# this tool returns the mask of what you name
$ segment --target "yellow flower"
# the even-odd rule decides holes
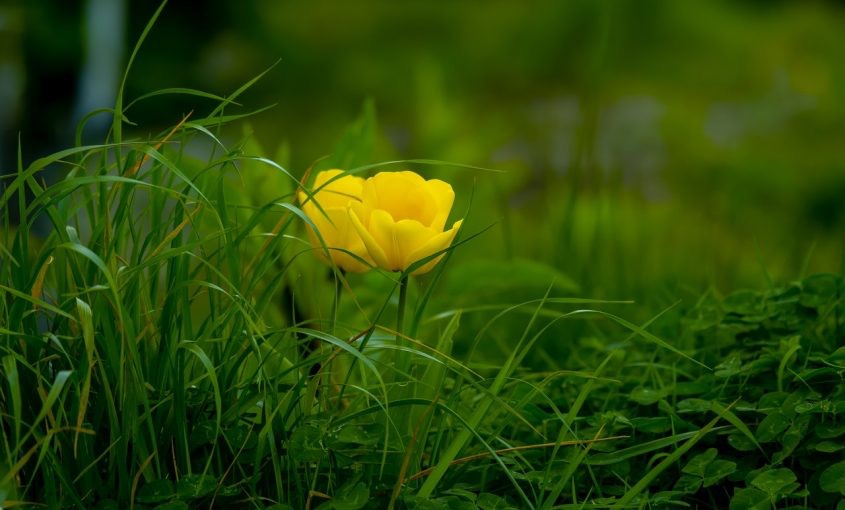
[[[355,272],[365,272],[371,267],[361,262],[348,253],[339,250],[346,250],[369,262],[371,260],[363,243],[352,224],[347,209],[351,202],[360,203],[364,178],[348,175],[331,180],[344,172],[336,169],[319,172],[315,178],[313,188],[315,192],[310,200],[305,192],[299,191],[298,196],[303,211],[313,222],[323,239],[333,262],[343,270]],[[309,238],[313,246],[320,249],[316,252],[325,260],[321,244],[312,230],[308,229]],[[329,184],[325,183],[332,180]]]
[[[426,180],[412,171],[381,172],[363,182],[361,202],[349,202],[349,213],[352,223],[375,264],[388,271],[403,271],[416,262],[448,247],[452,242],[463,220],[456,221],[450,230],[443,231],[454,201],[454,192],[449,184],[438,179]],[[441,260],[442,254],[415,270],[412,274],[421,274],[430,270]]]

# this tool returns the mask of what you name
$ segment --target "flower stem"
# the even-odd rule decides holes
[[[403,348],[408,345],[403,336],[404,318],[407,301],[408,281],[408,275],[404,274],[401,278],[399,284],[399,299],[397,311],[396,334],[396,347]],[[410,368],[410,354],[402,350],[398,350],[396,356],[396,368],[398,371],[397,376],[401,376],[408,373]]]
[[[396,341],[397,339],[397,344],[401,344],[402,338],[407,295],[408,281],[408,275],[403,275],[399,283],[399,297],[396,328],[397,334]]]
[[[396,351],[396,386],[392,394],[392,400],[399,400],[407,397],[411,388],[410,384],[412,379],[411,373],[411,354],[403,349],[409,347],[409,343],[404,336],[404,317],[407,304],[408,274],[402,274],[399,284],[399,299],[397,311],[396,334],[396,347],[400,350]],[[394,422],[400,431],[400,437],[405,435],[409,429],[411,416],[408,408],[398,408],[393,415]]]

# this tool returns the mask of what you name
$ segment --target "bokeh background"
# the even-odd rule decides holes
[[[270,71],[239,99],[244,112],[276,104],[226,134],[239,141],[247,128],[264,151],[301,176],[307,168],[330,165],[339,143],[352,136],[357,152],[349,164],[409,158],[430,158],[501,170],[498,174],[436,165],[415,168],[453,183],[459,195],[455,216],[468,212],[467,233],[493,227],[457,251],[443,289],[471,300],[509,301],[541,295],[552,279],[562,292],[588,297],[638,300],[649,313],[686,297],[794,279],[811,272],[841,272],[845,259],[845,3],[814,1],[537,0],[533,1],[289,1],[261,0],[193,2],[170,0],[140,51],[126,82],[126,100],[166,87],[190,87],[225,96],[270,67]],[[0,5],[0,163],[5,174],[15,169],[18,136],[25,161],[73,144],[75,125],[87,111],[111,106],[130,52],[158,4],[146,1],[112,0],[63,1],[5,0]],[[208,112],[214,104],[185,96],[159,96],[127,112],[136,138],[152,137],[190,111]],[[86,126],[84,141],[102,142],[110,119],[102,114]]]

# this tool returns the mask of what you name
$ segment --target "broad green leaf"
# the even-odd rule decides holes
[[[833,453],[842,449],[845,447],[841,442],[831,441],[823,441],[815,445],[815,450],[826,453]]]
[[[138,491],[136,497],[136,501],[142,503],[160,503],[172,499],[176,495],[173,482],[169,480],[161,479],[144,484]]]
[[[838,437],[845,434],[845,419],[840,423],[820,423],[815,428],[815,433],[819,438],[826,439],[830,439]]]
[[[835,302],[841,280],[841,276],[829,274],[819,274],[808,277],[801,282],[802,291],[801,294],[801,304],[808,307],[817,308]]]
[[[764,443],[774,441],[778,439],[779,435],[789,427],[790,421],[781,410],[775,410],[766,416],[760,423],[757,428],[756,437],[759,442]]]
[[[792,491],[786,491],[797,479],[793,471],[787,468],[778,468],[764,471],[751,480],[751,485],[766,493],[773,502],[779,496],[785,495]]]
[[[704,478],[707,466],[715,459],[718,453],[718,450],[714,448],[708,448],[705,452],[692,457],[687,463],[681,471],[685,473],[697,475]]]
[[[415,496],[406,496],[402,499],[410,510],[451,510],[451,506],[445,498],[432,499]],[[469,508],[478,508],[473,505]]]
[[[741,433],[733,432],[728,437],[728,442],[735,450],[746,452],[755,450],[757,447],[754,441],[750,438]]]
[[[729,510],[771,510],[772,505],[766,493],[755,488],[743,488],[736,490],[730,502]]]
[[[653,434],[662,434],[671,430],[672,424],[670,419],[663,416],[657,417],[646,417],[634,418],[630,420],[631,426],[638,431]]]
[[[361,427],[348,425],[341,428],[339,432],[335,435],[337,441],[354,445],[369,446],[377,444],[383,437],[383,433],[378,431],[379,427],[366,429]]]
[[[803,440],[808,429],[812,417],[805,415],[803,416],[798,416],[791,424],[787,431],[781,435],[780,442],[783,446],[782,451],[776,453],[772,458],[774,463],[781,463],[785,459],[790,456]]]
[[[217,485],[215,478],[209,475],[197,474],[183,476],[176,484],[176,491],[179,498],[188,499],[204,497],[214,492]]]
[[[644,387],[639,387],[631,391],[630,398],[631,400],[642,405],[651,405],[665,398],[673,392],[673,388],[669,387],[661,389],[648,388]]]
[[[692,494],[696,493],[702,487],[702,478],[698,476],[689,474],[682,474],[676,482],[673,488],[677,491]]]
[[[369,500],[370,491],[366,484],[362,482],[346,483],[330,502],[332,507],[337,510],[357,510],[365,506]]]
[[[827,492],[838,493],[845,495],[845,460],[834,464],[825,469],[822,473],[819,479],[819,484],[822,489]]]
[[[732,474],[736,471],[737,463],[730,461],[721,459],[717,459],[706,466],[703,482],[704,487],[711,487],[727,476]]]
[[[679,413],[686,412],[706,412],[711,410],[713,406],[711,401],[699,398],[690,398],[679,401],[675,407]]]
[[[163,503],[153,508],[153,510],[188,510],[189,508],[188,504],[183,501],[179,500],[173,500],[168,502]]]
[[[705,436],[710,432],[714,430],[715,425],[723,418],[723,414],[719,414],[699,430],[689,439],[679,446],[674,451],[669,454],[640,478],[638,482],[626,490],[618,502],[618,506],[625,506],[632,502],[643,491],[665,470],[675,463],[688,451],[693,447]]]
[[[497,495],[485,492],[479,494],[476,503],[479,510],[504,510],[514,508],[508,504],[506,500]]]
[[[732,355],[714,368],[714,376],[721,378],[728,378],[740,374],[742,365],[739,355]]]
[[[685,507],[689,506],[688,504],[682,501],[683,497],[683,493],[676,491],[659,491],[650,496],[650,502],[654,505],[658,506],[665,505]]]
[[[755,314],[760,309],[761,303],[761,296],[757,292],[745,290],[746,291],[738,291],[731,294],[724,299],[722,305],[725,311],[729,313],[733,313],[739,315],[748,315]]]
[[[95,505],[94,510],[120,510],[120,507],[116,501],[112,499],[102,499]]]

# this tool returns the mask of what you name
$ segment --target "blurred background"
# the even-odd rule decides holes
[[[458,194],[454,219],[468,211],[467,234],[494,226],[455,252],[444,286],[453,299],[508,301],[541,296],[553,278],[561,292],[590,297],[638,300],[651,312],[686,297],[794,279],[811,272],[842,272],[845,258],[845,3],[829,1],[560,0],[510,1],[291,1],[261,0],[193,2],[170,0],[128,74],[127,101],[165,87],[190,87],[224,96],[273,66],[239,101],[244,112],[276,104],[248,121],[256,143],[299,176],[309,167],[339,164],[338,147],[352,140],[356,154],[342,162],[351,165],[403,158],[430,158],[502,170],[497,173],[433,166],[414,168],[452,182]],[[19,135],[25,162],[73,144],[76,124],[89,111],[112,106],[130,52],[158,3],[132,0],[2,0],[0,7],[0,158],[4,174],[14,171]],[[215,104],[186,96],[158,96],[126,112],[137,138],[153,137],[191,110],[208,113]],[[100,114],[86,125],[83,142],[103,141],[111,118]],[[235,126],[230,139],[243,138],[243,126]]]

